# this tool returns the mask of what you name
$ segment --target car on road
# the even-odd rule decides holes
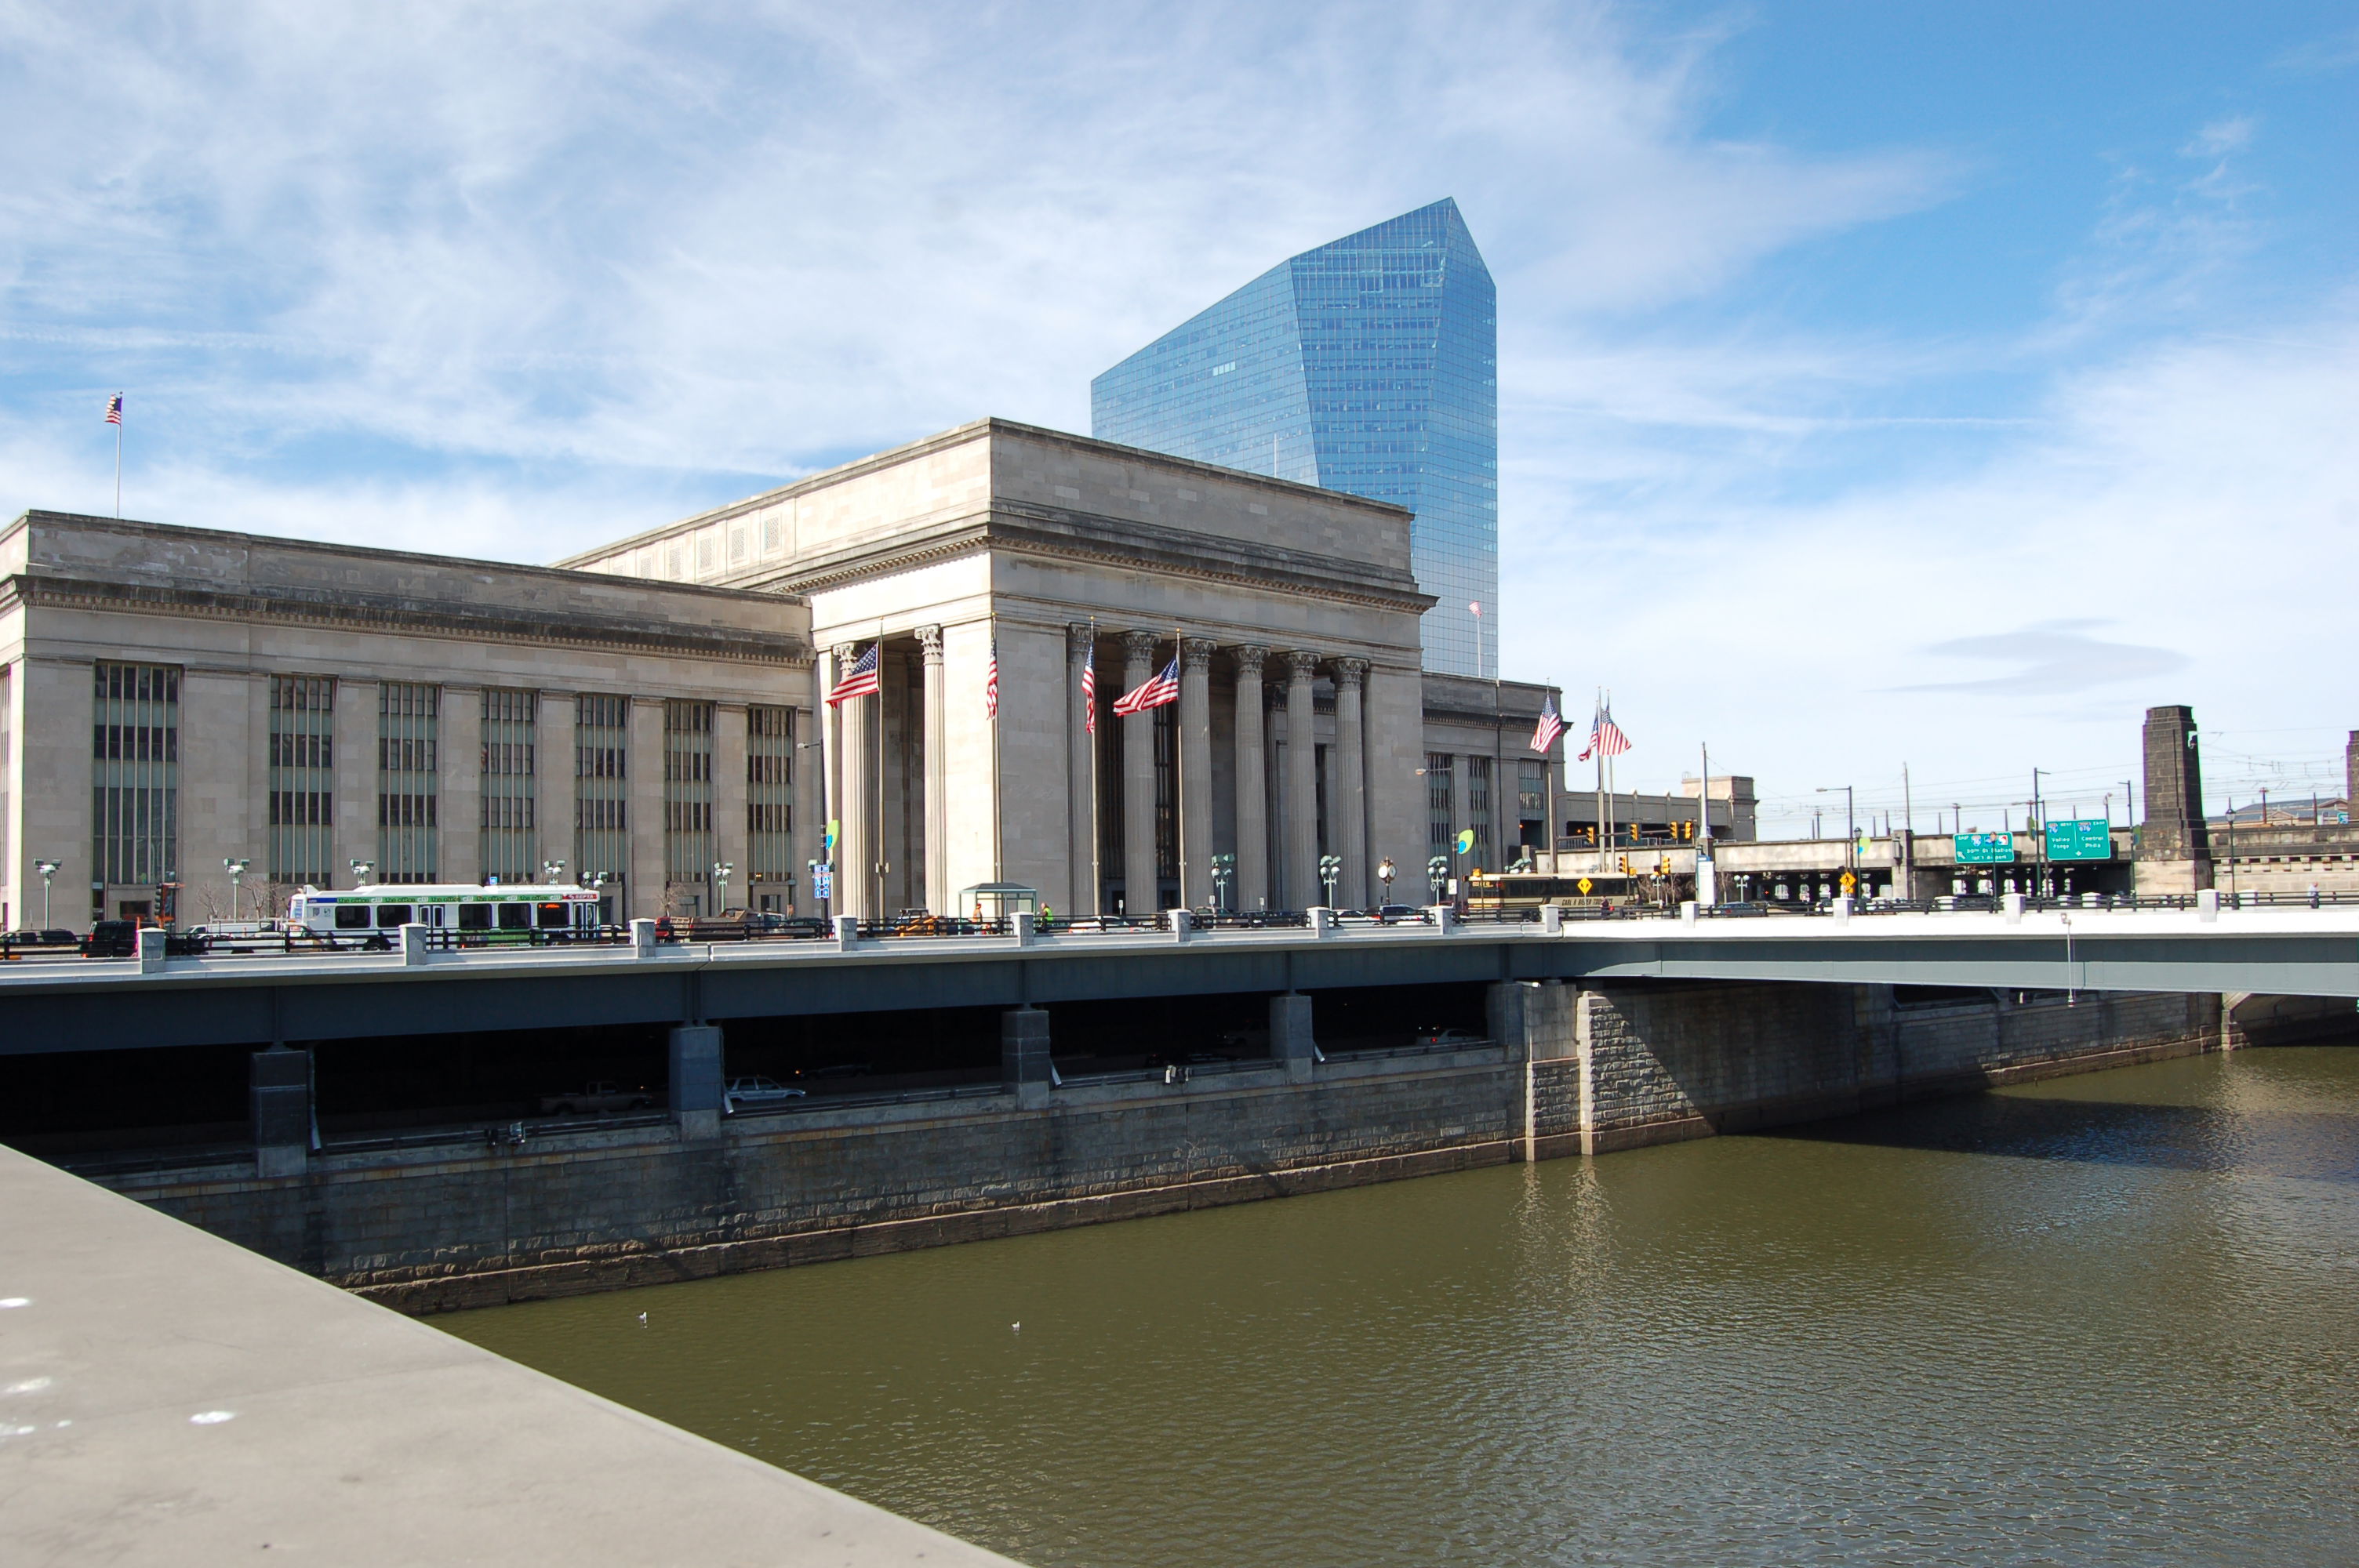
[[[723,1100],[725,1110],[733,1114],[742,1108],[756,1108],[777,1106],[805,1096],[806,1090],[783,1085],[766,1076],[749,1076],[730,1079],[724,1090]]]
[[[577,1090],[540,1097],[540,1105],[543,1114],[568,1115],[598,1115],[653,1108],[656,1102],[654,1091],[642,1087],[624,1087],[608,1081],[592,1081]]]

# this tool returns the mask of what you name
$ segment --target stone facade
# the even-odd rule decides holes
[[[1526,747],[1545,687],[1463,681],[1430,690],[1419,672],[1419,616],[1432,601],[1409,575],[1409,514],[1385,503],[986,419],[540,569],[29,512],[0,537],[0,901],[9,927],[158,913],[169,881],[181,922],[258,914],[300,882],[519,880],[562,861],[565,880],[603,874],[616,916],[711,914],[724,904],[821,913],[807,876],[830,821],[841,823],[832,914],[951,908],[962,888],[998,881],[1032,886],[1060,914],[1375,903],[1387,860],[1413,900],[1435,838],[1513,812],[1512,781],[1481,786],[1435,821],[1423,771],[1435,752],[1458,756],[1458,775],[1559,768]],[[1180,688],[1170,708],[1117,718],[1113,699],[1168,666]],[[823,697],[874,647],[878,690],[834,707]],[[226,861],[248,862],[234,902]],[[1095,680],[1094,733],[1080,690]]]
[[[586,574],[35,512],[0,530],[0,895],[12,927],[43,923],[43,863],[49,863],[48,922],[82,929],[92,917],[153,912],[160,881],[176,881],[182,921],[231,917],[230,860],[245,860],[239,913],[251,917],[294,884],[325,876],[349,886],[353,860],[390,879],[404,854],[443,881],[480,881],[487,848],[534,880],[550,861],[584,870],[582,805],[592,792],[616,784],[618,830],[655,846],[616,868],[617,915],[691,907],[716,895],[703,876],[667,874],[666,714],[707,723],[717,770],[711,822],[696,856],[750,869],[743,793],[748,709],[788,710],[809,730],[809,608],[791,598],[691,585],[624,583]],[[614,780],[596,780],[574,719],[584,694],[601,695],[623,719]]]

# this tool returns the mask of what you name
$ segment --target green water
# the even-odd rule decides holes
[[[1456,1175],[997,1242],[440,1318],[449,1331],[714,1439],[1036,1564],[1178,1565],[2347,1563],[2359,1561],[2359,1048],[2262,1050],[2109,1072],[1810,1128]]]

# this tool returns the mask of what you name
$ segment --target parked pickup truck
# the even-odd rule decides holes
[[[592,1081],[578,1091],[543,1096],[539,1104],[544,1114],[594,1115],[651,1108],[656,1105],[654,1092],[644,1088],[625,1088],[605,1081]]]

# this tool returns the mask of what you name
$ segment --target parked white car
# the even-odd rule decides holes
[[[774,1079],[761,1075],[729,1079],[723,1095],[725,1111],[733,1113],[742,1107],[756,1108],[778,1105],[805,1095],[806,1090],[782,1085]]]

